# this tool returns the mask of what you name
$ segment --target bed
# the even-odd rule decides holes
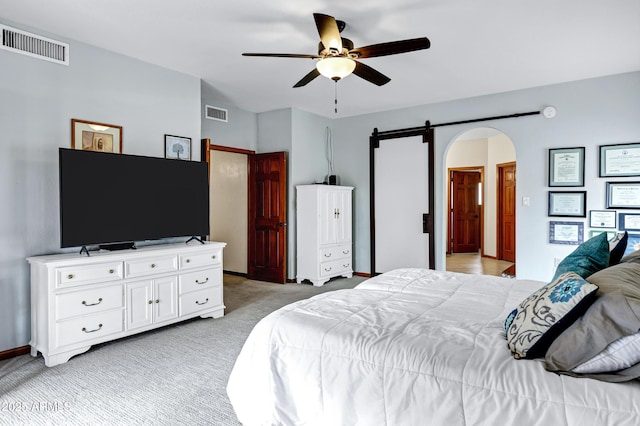
[[[640,384],[637,380],[615,383],[557,374],[546,370],[543,359],[514,359],[505,340],[504,320],[515,307],[546,283],[537,281],[419,269],[399,269],[366,280],[354,289],[329,292],[281,308],[259,322],[249,336],[230,375],[227,391],[238,418],[244,425],[448,425],[640,425]]]

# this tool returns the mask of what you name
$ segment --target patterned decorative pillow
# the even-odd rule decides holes
[[[595,299],[598,286],[588,282],[574,272],[567,272],[535,292],[522,302],[505,320],[506,336],[509,348],[516,359],[523,358],[529,359],[543,357],[553,341],[557,337],[585,312]]]
[[[554,281],[561,275],[567,272],[576,272],[581,278],[586,278],[592,274],[601,270],[609,266],[610,255],[609,246],[606,233],[602,233],[591,238],[583,243],[564,259],[559,263],[552,281]]]

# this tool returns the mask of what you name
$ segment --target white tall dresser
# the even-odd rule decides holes
[[[296,187],[296,198],[297,265],[296,280],[299,284],[306,279],[312,282],[314,286],[321,286],[333,277],[341,276],[349,278],[353,276],[352,259],[352,197],[353,187],[326,185],[301,185]]]

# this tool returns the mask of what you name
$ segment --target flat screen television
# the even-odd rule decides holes
[[[95,245],[108,249],[130,247],[133,242],[186,236],[201,237],[209,234],[209,204],[208,167],[206,162],[190,161],[59,148],[59,155],[61,248]]]

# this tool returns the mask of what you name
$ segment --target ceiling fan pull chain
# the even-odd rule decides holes
[[[338,100],[337,99],[337,90],[338,92],[337,86],[338,80],[333,80],[335,81],[334,98],[334,110],[337,115],[338,110],[337,109]]]

